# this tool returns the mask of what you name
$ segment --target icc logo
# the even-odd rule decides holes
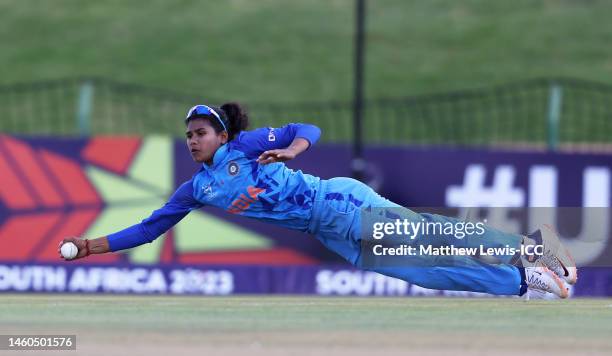
[[[212,193],[212,189],[211,185],[206,185],[208,186],[203,186],[202,189],[204,194],[208,195]]]

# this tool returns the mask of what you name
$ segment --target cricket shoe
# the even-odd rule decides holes
[[[536,262],[540,262],[545,266],[551,270],[558,276],[564,279],[569,285],[574,285],[577,280],[577,267],[569,251],[563,246],[556,233],[549,225],[545,225],[531,234],[526,236],[523,242],[526,245],[543,245],[542,255],[536,256],[529,256],[523,260],[523,266],[533,266]]]
[[[564,283],[557,275],[545,266],[537,266],[535,267],[525,267],[525,273],[526,281],[528,288],[547,292],[551,293],[561,298],[568,298],[569,292]]]
[[[527,289],[526,293],[522,297],[525,301],[536,300],[555,300],[560,298],[555,295],[541,290],[533,289]],[[573,286],[564,283],[564,284],[568,291],[568,298],[572,296],[572,292]]]

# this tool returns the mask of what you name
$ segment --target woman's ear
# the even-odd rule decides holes
[[[221,135],[221,143],[224,144],[228,142],[228,136],[229,138],[227,131],[222,131],[220,135]]]

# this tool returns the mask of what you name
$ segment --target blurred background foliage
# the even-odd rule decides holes
[[[78,76],[100,76],[148,86],[166,88],[200,95],[209,101],[239,100],[251,103],[351,99],[354,14],[354,0],[257,0],[199,1],[195,0],[99,1],[61,0],[0,0],[0,65],[3,84]],[[592,0],[442,1],[369,0],[367,6],[366,98],[410,95],[461,89],[541,76],[568,76],[612,83],[612,20],[612,2]]]
[[[91,124],[93,133],[117,133],[162,132],[175,127],[162,121],[180,118],[191,104],[198,102],[215,103],[237,100],[253,108],[255,125],[275,125],[291,121],[307,120],[330,126],[328,139],[344,141],[350,139],[350,101],[352,97],[353,71],[354,0],[305,0],[288,2],[279,0],[175,1],[150,0],[146,1],[0,0],[0,69],[0,102],[11,115],[0,128],[5,131],[35,133],[38,123],[21,123],[24,111],[40,112],[38,101],[67,110],[45,124],[54,129],[64,125],[76,132],[73,109],[78,103],[78,86],[26,103],[27,85],[15,92],[13,84],[68,78],[94,77],[151,88],[162,88],[167,91],[143,91],[146,99],[132,99],[119,90],[106,119]],[[612,25],[612,2],[600,0],[428,1],[370,0],[367,5],[365,96],[368,100],[412,97],[430,93],[454,92],[532,78],[567,77],[612,83]],[[514,127],[511,120],[528,121],[539,119],[537,133],[545,126],[548,96],[545,86],[525,115],[494,124]],[[393,109],[408,128],[422,124],[424,116]],[[112,121],[121,111],[128,117],[147,114],[151,120],[136,123]],[[428,139],[429,128],[424,124],[424,132],[416,131],[423,143],[436,142]],[[94,94],[94,111],[105,105],[100,95],[103,90]],[[469,120],[487,123],[488,109],[478,109],[479,118]],[[529,128],[520,123],[528,132],[517,133],[518,140],[529,140]],[[369,124],[368,128],[388,125],[374,117]],[[435,118],[439,126],[452,133],[458,131]],[[447,140],[448,133],[435,131],[434,136]],[[599,108],[601,120],[607,120],[608,111]],[[589,131],[600,133],[604,124],[600,123]],[[459,131],[469,135],[471,128],[464,125]],[[536,134],[538,142],[546,141],[546,135]],[[462,142],[467,139],[451,137],[450,142]],[[480,136],[476,143],[490,140]]]

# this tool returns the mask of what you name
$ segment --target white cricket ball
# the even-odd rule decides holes
[[[78,252],[78,248],[77,247],[74,243],[70,242],[63,243],[60,250],[61,254],[65,259],[70,260],[77,256]]]

